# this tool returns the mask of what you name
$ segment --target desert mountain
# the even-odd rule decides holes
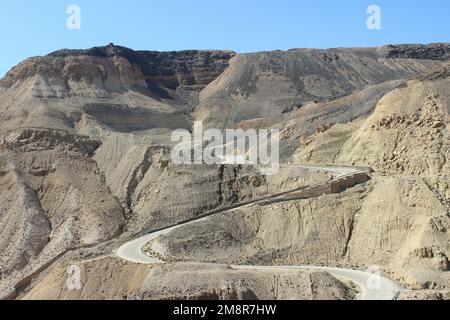
[[[290,264],[326,265],[362,269],[375,265],[411,291],[401,294],[400,298],[412,298],[417,295],[443,299],[450,289],[450,172],[447,160],[450,149],[448,125],[450,44],[392,45],[376,48],[301,49],[243,54],[226,51],[191,51],[169,52],[136,51],[112,44],[87,50],[61,50],[42,57],[31,57],[13,68],[0,82],[0,275],[3,298],[93,298],[101,283],[101,298],[291,298],[352,298],[355,294],[352,286],[326,274],[307,271],[297,274],[276,272],[272,275],[229,270],[227,264],[285,265]],[[281,163],[324,166],[368,166],[374,169],[370,180],[330,194],[320,194],[273,204],[251,206],[213,216],[208,220],[180,228],[149,243],[146,248],[171,263],[164,266],[140,266],[119,261],[111,254],[119,245],[145,233],[167,227],[209,211],[253,200],[261,192],[274,194],[330,180],[330,173],[281,167],[279,175],[264,177],[253,167],[240,166],[176,165],[171,161],[171,131],[181,128],[191,129],[196,119],[211,128],[277,128],[281,130]],[[80,293],[66,291],[65,284],[67,266],[78,264],[91,278],[84,280],[88,289]],[[279,284],[279,295],[273,296],[270,289],[274,275],[305,289],[302,294],[295,294],[289,286]],[[183,295],[168,284],[188,273]],[[113,276],[109,278],[102,273],[106,267]],[[135,280],[125,281],[127,273]]]

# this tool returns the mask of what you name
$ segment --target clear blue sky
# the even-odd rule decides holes
[[[326,48],[330,47],[375,46],[390,43],[415,43],[450,42],[450,0],[444,0],[298,0],[134,0],[121,1],[113,0],[42,0],[36,1],[26,0],[2,1],[0,11],[0,38],[2,42],[0,53],[0,77],[12,67],[27,57],[45,54],[61,48],[87,48],[112,42],[135,49],[164,50],[195,49],[229,49],[239,52],[247,52],[304,47]],[[71,3],[81,7],[81,30],[67,30],[66,25],[66,9]],[[367,7],[372,4],[381,7],[382,30],[370,30],[366,27]]]

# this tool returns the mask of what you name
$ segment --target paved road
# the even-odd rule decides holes
[[[322,270],[327,272],[336,277],[349,280],[356,284],[360,287],[360,293],[358,298],[362,300],[390,300],[395,299],[401,289],[396,283],[388,279],[370,272],[338,268],[313,266],[231,266],[235,269],[248,269],[265,271],[274,270]],[[119,248],[115,253],[119,257],[130,262],[142,264],[159,264],[165,262],[153,257],[148,256],[141,251],[147,243],[162,235],[165,235],[178,228],[204,220],[209,219],[211,215],[204,217],[151,233],[126,243]],[[292,165],[303,169],[325,171],[334,175],[336,180],[340,177],[361,171],[361,168],[356,169],[352,169],[348,167],[326,167],[306,166]],[[262,200],[256,200],[231,209],[216,210],[214,214],[236,210],[249,206]],[[273,195],[274,198],[279,195]]]
[[[333,276],[339,278],[352,281],[354,283],[359,286],[360,290],[358,297],[359,300],[394,300],[402,289],[402,288],[392,281],[379,275],[369,272],[348,269],[328,267],[310,266],[232,266],[232,268],[239,270],[281,271],[284,270],[314,270],[327,272]]]

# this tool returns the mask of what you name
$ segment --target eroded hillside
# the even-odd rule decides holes
[[[379,48],[314,50],[310,49],[241,54],[225,51],[148,52],[132,50],[112,45],[85,50],[61,50],[47,56],[28,59],[11,70],[0,82],[0,230],[1,236],[0,287],[3,297],[34,298],[236,298],[288,298],[353,297],[348,285],[326,275],[302,274],[296,285],[291,273],[275,275],[297,287],[317,287],[317,292],[298,289],[295,295],[289,286],[281,286],[279,295],[273,296],[271,275],[228,271],[226,266],[196,265],[202,263],[282,265],[299,264],[342,266],[363,269],[375,264],[409,289],[427,289],[440,298],[450,286],[450,265],[448,141],[449,73],[450,46],[446,44],[388,46]],[[330,173],[284,166],[276,177],[263,177],[255,167],[212,165],[178,166],[171,162],[171,131],[180,128],[191,129],[195,120],[203,120],[205,127],[228,128],[280,128],[282,164],[369,166],[375,170],[370,181],[339,192],[273,204],[253,206],[212,216],[209,220],[181,228],[152,242],[153,251],[173,264],[158,269],[123,264],[110,254],[121,244],[141,234],[173,225],[207,212],[313,184],[331,181]],[[84,294],[70,294],[64,286],[67,266],[81,263],[90,269]],[[180,278],[185,271],[191,275],[181,294],[166,284]],[[135,280],[150,272],[158,280],[155,285]],[[101,273],[105,264],[110,265],[112,278],[104,279]],[[123,282],[128,273],[134,280],[127,284]],[[97,292],[99,282],[104,283],[101,293]],[[231,283],[225,291],[220,284]]]

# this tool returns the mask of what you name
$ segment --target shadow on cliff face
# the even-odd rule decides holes
[[[179,129],[186,129],[190,128],[190,123],[186,116],[180,112],[170,113],[159,112],[139,107],[140,108],[133,108],[123,105],[101,104],[89,104],[83,107],[85,113],[93,117],[99,122],[116,131],[121,132],[128,132],[141,131],[158,128],[162,128],[174,130]]]

